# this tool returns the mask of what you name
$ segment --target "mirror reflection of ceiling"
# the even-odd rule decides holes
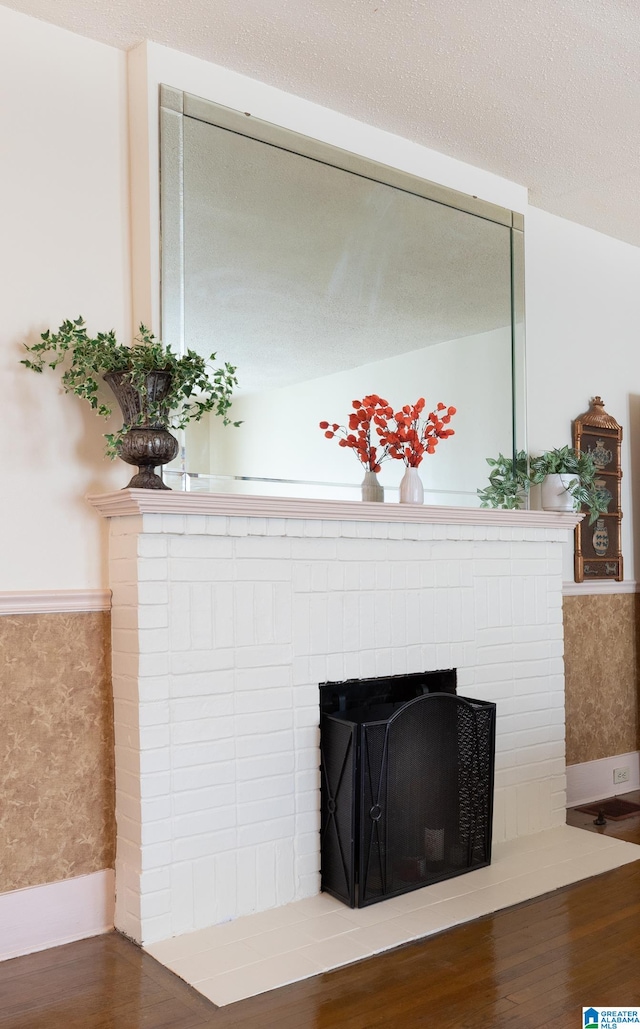
[[[2,0],[6,6],[126,51],[147,39],[222,66],[528,186],[531,204],[640,246],[640,166],[636,157],[640,149],[640,77],[637,70],[640,41],[640,5],[632,0],[492,0],[402,0],[346,3],[342,0],[217,0],[214,5],[198,0],[127,0],[109,4],[86,0]]]
[[[184,119],[185,344],[207,355],[214,349],[219,358],[237,365],[241,392],[251,392],[292,384],[510,325],[509,230],[504,226],[191,118]]]

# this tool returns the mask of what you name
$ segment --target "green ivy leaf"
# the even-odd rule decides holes
[[[224,424],[238,426],[241,422],[231,422],[227,415],[231,406],[233,390],[238,386],[235,367],[229,364],[208,371],[205,359],[191,349],[181,356],[156,338],[144,324],[139,325],[138,334],[129,346],[118,343],[114,330],[98,333],[94,338],[88,335],[84,319],[80,317],[63,322],[57,331],[47,330],[41,334],[40,341],[32,345],[24,344],[28,355],[20,363],[40,374],[46,365],[54,370],[61,364],[67,364],[61,379],[64,391],[85,399],[100,416],[109,417],[113,408],[97,399],[100,385],[97,377],[109,372],[122,371],[139,395],[139,411],[134,425],[159,424],[181,429],[191,420],[199,420],[205,413],[212,412],[222,417]],[[151,396],[149,372],[168,371],[171,377],[168,391],[158,400]],[[122,436],[129,426],[124,425],[117,433],[105,434],[108,456],[117,457]],[[213,361],[216,356],[213,352],[208,360]]]

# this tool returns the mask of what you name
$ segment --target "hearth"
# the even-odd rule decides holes
[[[321,888],[353,907],[362,907],[489,864],[491,852],[495,741],[495,704],[457,696],[455,669],[409,675],[321,684]]]

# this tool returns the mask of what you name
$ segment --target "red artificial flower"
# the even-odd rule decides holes
[[[454,434],[454,430],[445,427],[456,412],[454,407],[447,407],[441,402],[437,404],[436,411],[431,411],[425,420],[420,417],[425,407],[425,399],[421,398],[413,405],[406,405],[392,417],[396,428],[388,426],[387,430],[381,433],[381,438],[388,448],[389,456],[403,461],[408,467],[418,467],[422,461],[425,454],[433,454],[439,441]],[[440,411],[445,413],[440,417]]]
[[[394,414],[387,401],[376,394],[372,394],[352,402],[353,411],[349,414],[347,426],[332,425],[332,433],[324,431],[327,438],[331,438],[335,435],[340,436],[339,445],[353,450],[358,460],[368,469],[375,472],[380,471],[381,463],[388,455],[386,446],[380,446],[382,434],[387,429],[388,419]],[[320,428],[328,430],[330,422],[320,422]]]
[[[354,450],[357,458],[368,469],[375,472],[380,471],[382,461],[388,458],[399,459],[412,468],[419,466],[425,454],[433,454],[439,441],[455,434],[454,429],[446,428],[457,409],[439,402],[426,418],[421,418],[426,405],[425,398],[419,398],[414,405],[405,405],[395,413],[387,401],[374,393],[359,400],[352,401],[353,410],[348,416],[348,427],[331,424],[325,421],[319,423],[328,439],[340,435],[339,445]]]

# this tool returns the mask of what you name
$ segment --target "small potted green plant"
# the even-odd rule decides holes
[[[568,446],[553,449],[531,459],[529,471],[530,484],[540,484],[542,505],[544,510],[579,510],[585,507],[589,514],[589,524],[593,524],[608,508],[612,494],[599,482],[599,474],[592,456],[588,453],[581,453]]]
[[[521,509],[529,490],[528,459],[525,451],[516,451],[514,468],[514,457],[506,457],[500,453],[497,458],[487,458],[487,463],[491,470],[489,474],[489,485],[483,489],[476,490],[482,507],[486,508]]]
[[[607,511],[611,495],[598,478],[599,473],[590,454],[579,452],[568,446],[551,450],[528,460],[525,451],[517,451],[515,469],[513,458],[499,455],[497,459],[488,458],[487,462],[491,469],[488,486],[477,492],[482,507],[517,509],[521,507],[532,485],[541,485],[543,509],[564,511],[586,509],[589,514],[589,524],[593,524],[599,516]]]
[[[100,378],[106,381],[114,393],[122,411],[124,423],[118,432],[105,434],[107,455],[138,466],[138,474],[131,479],[128,487],[168,489],[153,469],[172,460],[178,453],[178,443],[168,430],[184,428],[190,421],[199,419],[209,411],[223,418],[223,424],[240,425],[229,418],[233,389],[237,387],[236,368],[228,363],[216,368],[208,365],[217,358],[214,352],[207,359],[192,350],[179,355],[159,340],[142,324],[131,345],[119,344],[113,330],[89,336],[83,317],[62,322],[57,332],[46,330],[35,344],[25,345],[28,355],[21,363],[36,372],[66,364],[62,379],[63,390],[86,400],[98,415],[106,418],[113,412],[111,407],[99,398]]]

